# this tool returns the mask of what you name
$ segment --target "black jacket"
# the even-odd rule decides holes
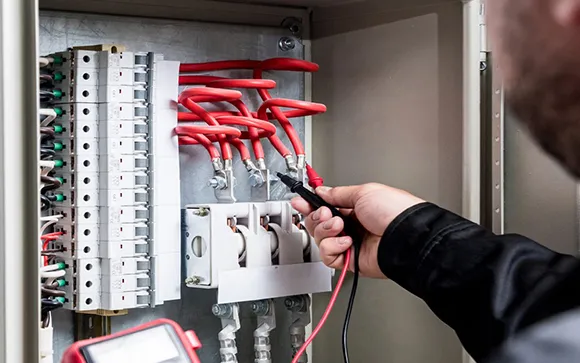
[[[383,273],[407,290],[425,301],[438,317],[454,329],[465,348],[475,360],[506,363],[567,362],[580,362],[580,311],[568,319],[556,316],[580,306],[580,261],[574,257],[556,253],[524,237],[517,235],[497,236],[480,226],[430,203],[425,203],[409,209],[396,219],[386,230],[379,247],[378,260]],[[558,332],[572,324],[575,328],[574,337],[558,337]],[[531,354],[535,349],[547,354],[540,361],[541,353]],[[559,345],[565,345],[567,349],[554,349]]]

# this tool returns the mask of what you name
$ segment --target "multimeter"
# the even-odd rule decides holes
[[[187,363],[201,363],[195,351],[201,347],[201,343],[193,331],[185,331],[176,323],[170,320],[160,319],[111,335],[77,342],[68,348],[63,356],[62,363]]]

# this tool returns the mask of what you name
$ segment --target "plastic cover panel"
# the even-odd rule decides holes
[[[301,58],[303,54],[301,46],[290,52],[283,52],[277,48],[280,37],[290,35],[282,29],[178,21],[92,15],[69,13],[43,12],[40,18],[40,53],[45,54],[63,50],[71,46],[110,43],[125,45],[128,50],[149,51],[164,54],[165,59],[188,62],[199,62],[239,58],[244,59],[254,58],[261,59],[282,56]],[[211,306],[216,300],[216,292],[183,288],[181,301],[167,303],[155,309],[134,310],[127,316],[113,318],[113,330],[116,331],[161,317],[174,319],[187,329],[194,328],[205,345],[200,357],[206,363],[219,362],[217,334],[221,328],[220,321],[211,314]],[[206,151],[198,147],[189,147],[181,152],[181,205],[216,202],[212,194],[205,187],[212,171]],[[73,340],[72,312],[61,311],[55,314],[55,361],[59,360],[63,351]],[[273,92],[275,96],[298,99],[304,99],[304,76],[297,73],[276,73],[272,78],[276,80],[281,91]],[[248,362],[253,359],[253,343],[252,332],[255,327],[255,318],[242,306],[242,330],[239,334],[239,361]],[[272,336],[272,345],[283,349],[274,349],[274,361],[281,361],[290,356],[290,338],[286,329],[277,329]],[[267,157],[272,170],[282,170],[285,163],[271,148],[267,148]],[[279,313],[279,327],[288,326],[286,311],[282,303],[277,309]],[[299,134],[304,135],[304,120],[298,120],[296,124]],[[245,101],[255,109],[257,103],[257,94]],[[245,170],[240,162],[236,167],[236,175],[243,176]],[[247,180],[238,178],[242,190],[251,190],[242,186]],[[249,200],[249,195],[239,195],[240,202]],[[245,72],[235,72],[237,77],[244,76]]]

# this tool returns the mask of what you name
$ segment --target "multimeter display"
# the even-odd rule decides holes
[[[84,346],[81,350],[87,362],[88,363],[110,363],[114,362],[133,363],[192,363],[188,357],[179,338],[173,330],[166,326],[162,325],[129,334],[118,338],[104,341]]]

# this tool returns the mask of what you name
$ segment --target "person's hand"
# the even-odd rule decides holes
[[[383,185],[377,184],[365,184],[367,185],[331,188],[321,187],[316,190],[317,194],[330,204],[338,208],[344,213],[357,220],[364,229],[363,242],[359,261],[361,275],[374,278],[385,278],[378,265],[377,256],[379,243],[384,232],[393,220],[407,209],[424,201],[406,192]],[[329,208],[322,208],[314,212],[309,204],[301,198],[295,198],[292,202],[293,207],[302,214],[306,216],[305,223],[306,229],[314,238],[319,247],[322,261],[331,268],[340,269],[344,268],[344,253],[351,247],[353,242],[351,237],[338,237],[344,229],[343,221],[337,217],[333,217]],[[353,270],[354,258],[352,258],[349,268]]]

